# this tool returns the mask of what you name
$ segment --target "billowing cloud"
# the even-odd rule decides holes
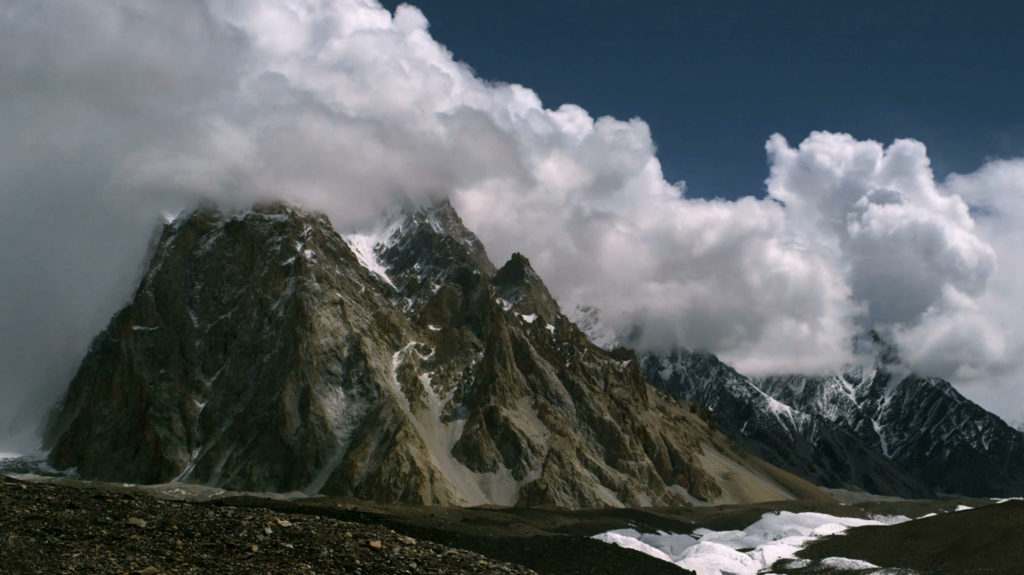
[[[899,345],[902,358],[921,373],[944,377],[961,384],[961,391],[1011,419],[1020,416],[1007,406],[1024,404],[1024,388],[1011,382],[1021,374],[1021,355],[1024,333],[1017,327],[1024,318],[1014,300],[1024,287],[1024,269],[1014,251],[1024,237],[1018,226],[1024,216],[1024,160],[990,162],[971,175],[952,175],[943,182],[935,182],[923,143],[899,139],[887,148],[876,142],[856,140],[845,134],[814,133],[795,149],[777,135],[766,144],[771,164],[768,194],[784,203],[790,216],[790,228],[816,245],[829,246],[836,266],[844,270],[853,301],[864,304],[860,324],[888,332]]]
[[[688,199],[663,179],[646,124],[602,118],[585,124],[589,129],[572,133],[573,140],[538,143],[525,150],[523,161],[533,179],[521,183],[498,179],[455,191],[457,206],[499,260],[516,248],[528,253],[565,305],[593,304],[622,335],[638,331],[637,344],[656,349],[678,344],[717,352],[747,371],[820,370],[846,360],[856,307],[843,278],[816,247],[804,244],[788,228],[786,211],[773,201],[745,198],[735,202]],[[554,131],[558,118],[546,118]]]
[[[772,167],[767,189],[771,197],[783,202],[796,231],[818,243],[828,245],[840,262],[846,265],[853,298],[866,303],[869,322],[900,324],[913,321],[935,305],[961,296],[974,297],[983,292],[996,266],[995,250],[976,235],[967,204],[959,195],[945,193],[935,184],[924,145],[912,140],[897,140],[887,149],[875,141],[858,142],[847,134],[813,133],[795,150],[778,134],[766,144]]]
[[[1024,261],[1019,255],[1024,239],[1024,159],[991,161],[972,174],[950,176],[943,184],[943,189],[964,199],[971,206],[976,235],[991,245],[999,256],[998,265],[984,292],[972,297],[957,296],[929,310],[920,324],[902,333],[901,344],[907,355],[924,370],[946,375],[960,384],[961,391],[1014,421],[1024,422],[1024,393],[1022,362],[1024,357],[1024,309],[1019,302],[1024,290]]]
[[[0,438],[35,422],[64,389],[87,344],[129,293],[160,212],[176,212],[202,197],[236,206],[275,196],[325,211],[343,232],[364,225],[400,200],[450,197],[499,263],[513,251],[526,252],[567,309],[581,303],[597,306],[611,325],[651,349],[679,345],[712,350],[748,372],[818,371],[847,361],[850,336],[870,323],[892,331],[910,360],[934,373],[980,379],[1016,371],[1020,336],[1011,297],[1024,273],[1011,258],[1024,208],[1019,163],[993,163],[973,174],[935,183],[923,144],[903,139],[887,147],[837,134],[815,133],[794,148],[778,135],[768,141],[768,197],[730,201],[691,199],[664,179],[647,124],[638,119],[596,118],[572,103],[549,109],[526,87],[482,80],[432,37],[421,11],[403,4],[393,15],[372,0],[195,0],[153,3],[141,0],[24,2],[0,0],[0,306]]]

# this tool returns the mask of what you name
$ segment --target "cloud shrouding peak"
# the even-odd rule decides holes
[[[159,213],[178,210],[203,197],[238,206],[274,196],[325,211],[344,232],[366,224],[398,200],[450,197],[498,263],[516,250],[527,254],[566,309],[580,303],[595,305],[618,331],[637,330],[641,344],[654,348],[682,345],[714,351],[747,372],[818,371],[847,361],[851,335],[870,323],[893,331],[910,360],[941,375],[1013,374],[1017,341],[1011,296],[1024,272],[1009,261],[1023,209],[1021,162],[994,163],[970,175],[935,182],[923,144],[901,139],[888,147],[839,134],[815,133],[794,148],[779,135],[768,140],[768,198],[731,201],[691,199],[664,179],[647,124],[638,119],[596,118],[572,103],[548,110],[529,88],[481,80],[431,36],[421,11],[403,4],[392,14],[370,0],[293,0],[81,3],[69,0],[35,3],[0,0],[0,230],[0,290],[1,436],[22,404],[30,421],[61,393],[87,344],[128,293]],[[969,206],[985,206],[984,216],[973,215]]]

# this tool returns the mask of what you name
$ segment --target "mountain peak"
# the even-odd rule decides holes
[[[421,305],[442,286],[454,280],[464,283],[479,281],[473,278],[491,278],[496,270],[480,240],[467,229],[448,200],[421,207],[405,206],[400,215],[371,249],[379,264],[406,303],[414,307]]]
[[[499,271],[498,275],[503,277],[503,282],[508,283],[522,283],[533,279],[536,275],[529,261],[525,256],[518,252],[514,252],[509,259]]]
[[[500,297],[520,313],[527,315],[539,315],[547,322],[551,322],[560,315],[560,310],[558,305],[547,289],[540,277],[533,269],[528,259],[518,252],[514,252],[504,266],[497,271],[494,277],[493,284],[496,291]]]
[[[869,359],[876,367],[892,367],[901,366],[902,362],[897,346],[887,337],[875,329],[869,329],[853,337],[853,350],[855,355]]]

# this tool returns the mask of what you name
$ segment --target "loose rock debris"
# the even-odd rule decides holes
[[[510,563],[492,560],[476,553],[404,536],[380,525],[354,523],[309,515],[286,517],[266,509],[217,507],[161,500],[139,493],[108,493],[43,483],[24,483],[0,476],[0,571],[13,575],[32,574],[110,574],[127,575],[228,574],[271,573],[287,575],[348,574],[402,574],[455,575],[470,574],[535,575],[535,571]]]

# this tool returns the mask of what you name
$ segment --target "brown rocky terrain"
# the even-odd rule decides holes
[[[391,574],[458,575],[615,574],[637,569],[653,575],[683,573],[679,568],[655,559],[579,536],[515,532],[475,526],[473,520],[455,520],[456,528],[448,528],[446,518],[435,518],[433,531],[404,522],[396,512],[404,508],[365,510],[355,505],[319,504],[302,507],[272,500],[247,498],[199,503],[162,499],[140,491],[117,486],[27,482],[0,477],[0,572],[12,575],[67,573],[159,575],[182,574]],[[430,508],[405,508],[413,517],[430,518]],[[269,505],[288,509],[269,509]]]

